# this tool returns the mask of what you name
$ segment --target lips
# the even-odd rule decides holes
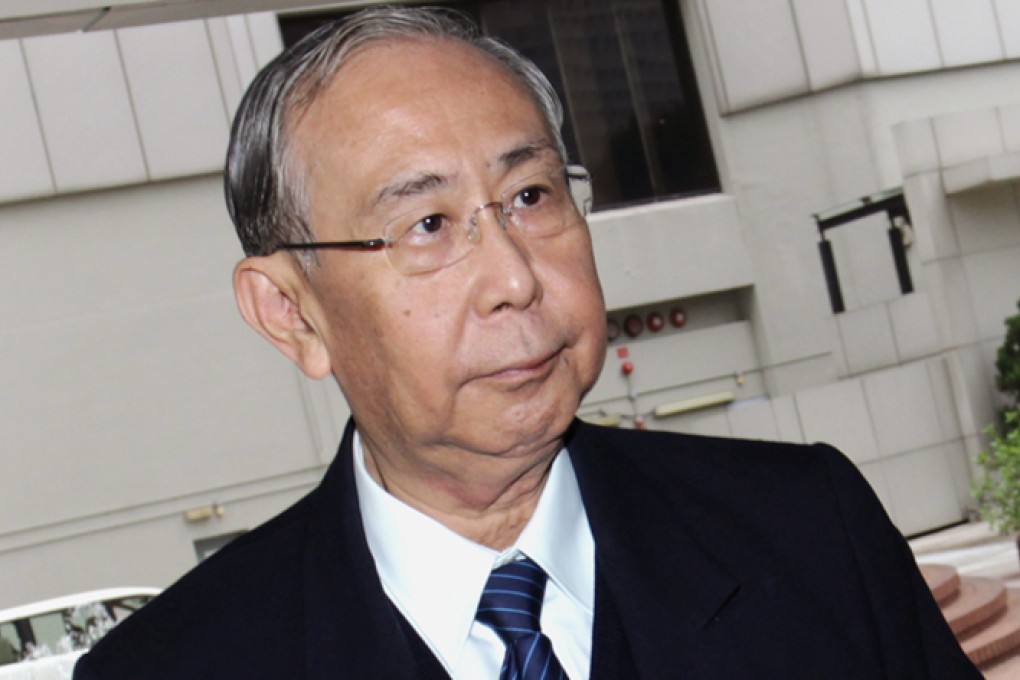
[[[560,347],[555,350],[540,356],[510,363],[496,370],[483,375],[480,379],[504,382],[528,382],[543,378],[549,374],[555,366],[564,348]]]

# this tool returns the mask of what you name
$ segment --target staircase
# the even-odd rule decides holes
[[[1020,591],[1010,591],[997,579],[960,576],[953,566],[926,564],[919,567],[935,599],[966,654],[982,671],[988,680],[1020,680]]]

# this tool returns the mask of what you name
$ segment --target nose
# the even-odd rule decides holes
[[[541,297],[542,289],[541,284],[534,270],[532,255],[525,243],[514,236],[500,202],[492,202],[478,207],[471,215],[468,236],[477,250],[473,255],[476,278],[474,285],[476,310],[483,316],[508,309],[525,309]],[[490,227],[483,238],[481,232],[485,224]],[[492,219],[482,217],[491,214]]]
[[[504,207],[502,201],[492,201],[492,202],[480,205],[471,214],[468,221],[467,239],[470,243],[475,244],[480,240],[480,226],[478,222],[479,217],[482,213],[489,212],[488,208],[496,208],[494,214],[497,222],[501,228],[505,230],[507,225],[507,217],[504,211]]]

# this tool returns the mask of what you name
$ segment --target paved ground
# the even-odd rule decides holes
[[[961,575],[993,577],[1002,579],[1008,587],[1020,589],[1020,553],[1013,538],[1001,536],[992,531],[984,521],[955,527],[910,541],[910,545],[919,563],[940,563],[955,566]]]

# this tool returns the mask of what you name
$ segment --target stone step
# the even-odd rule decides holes
[[[919,565],[922,574],[937,603],[942,607],[952,602],[959,594],[961,579],[956,569],[950,565],[932,564]]]
[[[961,579],[957,597],[941,608],[944,615],[957,638],[964,641],[969,632],[976,630],[990,622],[1007,608],[1007,593],[1003,583],[995,579],[967,577]]]
[[[1011,655],[999,660],[998,660],[983,668],[981,670],[985,680],[1020,680],[1020,655]]]
[[[1010,592],[1008,596],[1008,605],[996,618],[982,627],[973,631],[961,641],[961,646],[972,662],[981,667],[986,667],[1016,652],[1020,644],[1020,593]],[[1014,674],[1012,678],[1020,678],[1020,674]]]
[[[1008,591],[1003,583],[995,578],[960,577],[955,567],[944,565],[921,565],[921,572],[935,599],[966,654],[982,671],[986,678],[996,680],[1020,680],[1020,591]]]

